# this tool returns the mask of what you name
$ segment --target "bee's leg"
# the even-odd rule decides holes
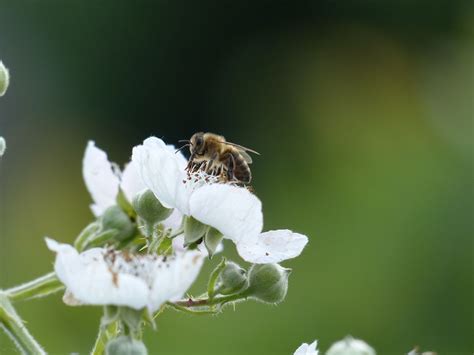
[[[187,166],[186,165],[186,170],[192,170],[191,168],[195,165],[193,161],[195,157],[195,154],[191,154],[190,158],[189,158]]]

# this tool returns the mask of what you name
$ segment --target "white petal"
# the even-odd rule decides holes
[[[293,258],[299,256],[308,241],[307,237],[301,234],[295,233],[289,230],[275,230],[263,233],[255,238],[246,237],[237,243],[237,250],[240,256],[245,260],[251,263],[263,264],[266,263],[278,263],[284,260]]]
[[[90,193],[94,203],[91,208],[95,216],[99,216],[109,207],[115,205],[119,187],[119,178],[114,174],[111,163],[108,161],[106,153],[100,149],[96,147],[94,141],[89,141],[85,153],[83,160],[83,177],[87,188]]]
[[[315,340],[314,342],[308,345],[307,343],[303,343],[294,353],[294,355],[318,355],[318,350],[316,349],[317,345],[317,341]]]
[[[375,350],[362,340],[352,338],[349,336],[344,339],[333,344],[327,352],[326,355],[376,355]]]
[[[229,185],[219,184],[211,184],[199,188],[191,195],[190,204],[190,212],[193,217],[203,223],[212,226],[218,230],[227,238],[232,240],[236,243],[243,238],[256,238],[260,233],[263,226],[263,221],[262,206],[260,200],[254,195],[244,188]]]
[[[130,203],[133,202],[133,198],[140,192],[146,188],[146,187],[141,178],[136,167],[136,164],[132,161],[127,164],[122,174],[121,182],[120,186],[125,196]]]
[[[176,208],[185,214],[189,214],[189,197],[191,192],[183,182],[186,181],[187,176],[185,170],[186,162],[183,156],[175,153],[171,146],[166,146],[162,140],[155,137],[145,139],[144,144],[133,148],[132,160],[135,164],[145,186],[151,190],[162,204],[168,208]]]
[[[98,305],[119,305],[139,309],[146,307],[152,312],[157,310],[164,302],[181,298],[195,280],[200,270],[206,255],[199,250],[179,252],[167,257],[152,255],[142,255],[125,254],[110,249],[94,248],[80,254],[71,246],[66,244],[60,244],[50,239],[46,239],[47,247],[57,253],[55,268],[58,278],[66,285],[68,294],[66,300],[72,300],[75,305],[81,304]]]
[[[152,309],[157,310],[166,300],[175,301],[181,299],[197,277],[199,273],[206,255],[198,250],[194,251],[177,252],[172,260],[170,261],[169,266],[165,267],[162,272],[158,273],[155,279],[151,293],[152,295],[150,304]]]

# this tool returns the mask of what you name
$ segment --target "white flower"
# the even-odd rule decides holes
[[[178,251],[171,256],[163,256],[144,254],[132,254],[125,251],[117,251],[110,249],[94,248],[79,254],[71,245],[61,244],[51,239],[45,238],[49,249],[57,253],[55,264],[55,271],[61,282],[65,284],[67,290],[65,299],[72,300],[73,304],[128,306],[137,310],[147,307],[150,312],[158,310],[162,304],[169,300],[176,301],[182,297],[195,280],[201,268],[206,254],[199,250],[187,251]]]
[[[165,207],[178,209],[183,215],[191,216],[202,223],[213,227],[223,234],[225,238],[232,240],[237,246],[237,250],[244,260],[254,263],[274,263],[298,256],[303,249],[307,242],[307,237],[287,230],[272,231],[261,234],[263,226],[262,202],[245,188],[228,184],[216,183],[215,178],[207,175],[196,174],[189,176],[186,171],[186,162],[182,156],[177,154],[159,138],[151,137],[133,149],[132,160],[146,187],[150,189]]]
[[[310,344],[304,343],[294,352],[294,355],[318,355],[318,350],[316,349],[317,345],[317,341],[315,340],[314,342]]]
[[[136,195],[146,188],[133,161],[128,163],[121,175],[117,166],[109,161],[105,152],[97,147],[93,141],[89,141],[83,159],[83,175],[86,186],[91,195],[94,203],[90,206],[93,213],[96,217],[100,216],[108,208],[117,204],[117,197],[120,189],[122,190],[127,200],[131,203]],[[181,226],[182,220],[182,214],[176,209],[166,220],[162,222],[165,227],[176,231]],[[181,154],[177,154],[177,158],[185,162],[185,158]],[[173,149],[171,146],[167,149]]]
[[[349,336],[344,339],[333,344],[327,352],[326,355],[376,355],[375,350],[362,340],[355,339]]]

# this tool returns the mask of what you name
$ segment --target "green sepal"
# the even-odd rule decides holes
[[[209,228],[209,226],[205,225],[192,217],[193,216],[186,216],[184,223],[184,246],[186,247],[200,240],[205,234]]]
[[[94,221],[84,228],[78,236],[74,242],[74,246],[79,252],[84,250],[84,249],[87,244],[88,240],[100,230],[101,226],[99,222],[98,221]]]
[[[135,219],[137,215],[131,204],[127,199],[122,189],[119,189],[119,192],[116,199],[117,205],[126,213],[132,218]]]
[[[118,306],[108,305],[103,307],[103,315],[101,319],[101,326],[105,328],[119,319],[119,315],[120,311]]]
[[[223,234],[221,233],[216,229],[212,227],[210,227],[207,231],[204,238],[204,243],[208,252],[209,256],[209,259],[211,259],[215,253],[223,238]]]
[[[167,237],[163,237],[157,249],[157,254],[162,255],[171,255],[173,252],[172,241],[173,240]]]

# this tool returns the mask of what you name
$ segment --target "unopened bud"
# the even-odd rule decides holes
[[[6,92],[9,85],[9,73],[8,69],[4,66],[3,62],[0,61],[0,96],[3,96]]]
[[[205,225],[192,217],[193,216],[186,216],[184,222],[184,235],[185,239],[184,244],[186,246],[198,241],[202,238],[209,228],[209,226]]]
[[[108,342],[106,348],[106,352],[105,350],[106,355],[144,355],[148,354],[147,350],[143,342],[133,339],[128,336],[120,336]]]
[[[277,264],[254,264],[249,271],[249,287],[245,293],[249,296],[267,303],[279,303],[283,301],[286,296],[288,287],[288,279],[291,269],[284,268]]]
[[[236,293],[243,290],[248,287],[248,281],[245,269],[242,268],[238,265],[232,262],[228,262],[224,268],[221,272],[219,278],[219,293],[226,295]]]
[[[107,209],[101,217],[101,232],[113,231],[113,239],[120,241],[126,240],[134,236],[135,232],[135,226],[131,221],[129,217],[120,207],[116,206],[112,206]]]
[[[375,350],[362,340],[355,339],[349,336],[344,339],[333,344],[327,352],[326,355],[376,355]]]
[[[147,189],[138,194],[134,199],[132,203],[134,209],[137,214],[143,222],[145,228],[144,232],[147,237],[151,236],[156,225],[164,220],[170,216],[173,210],[164,207],[156,197],[151,190]]]

